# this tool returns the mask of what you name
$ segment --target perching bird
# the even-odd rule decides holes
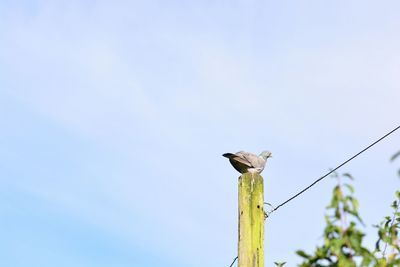
[[[248,172],[253,173],[261,173],[263,170],[266,164],[267,158],[272,157],[272,153],[268,151],[264,151],[258,156],[254,154],[242,151],[240,151],[234,154],[232,153],[226,153],[222,155],[227,158],[228,158],[233,167],[239,172],[243,174],[244,173]]]

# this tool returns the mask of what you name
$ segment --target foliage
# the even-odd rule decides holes
[[[399,151],[393,155],[390,160],[393,161],[397,159],[398,158],[400,158],[400,151]],[[400,170],[399,168],[398,172],[399,178],[400,176]]]
[[[400,198],[400,191],[397,191],[396,194],[397,199],[393,202],[391,207],[395,210],[392,217],[388,216],[378,225],[374,225],[378,230],[379,239],[376,243],[376,251],[381,253],[382,256],[379,260],[382,265],[378,266],[400,266],[400,245],[398,233],[398,230],[400,226],[400,212],[398,212],[399,208]],[[389,248],[390,252],[386,254]]]
[[[338,180],[338,184],[334,187],[331,201],[327,207],[328,213],[325,217],[326,222],[326,226],[324,230],[324,241],[323,245],[316,248],[313,254],[309,254],[301,250],[296,253],[305,260],[298,266],[303,267],[384,267],[400,266],[400,250],[398,232],[400,225],[400,212],[398,212],[400,200],[400,191],[396,192],[396,199],[391,206],[394,210],[393,216],[387,216],[380,224],[375,226],[378,230],[378,234],[379,238],[376,244],[375,250],[371,250],[363,246],[363,238],[365,234],[359,229],[363,223],[358,210],[358,202],[354,195],[354,188],[348,181],[353,179],[351,175],[347,173],[340,176],[335,172],[334,177]],[[342,179],[346,179],[347,183],[342,183]]]

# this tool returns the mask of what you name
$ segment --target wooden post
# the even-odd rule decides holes
[[[245,173],[239,177],[239,226],[238,249],[238,267],[264,267],[264,197],[263,178],[259,174]]]

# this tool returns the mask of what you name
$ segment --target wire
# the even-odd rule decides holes
[[[400,128],[400,126],[398,126],[392,130],[371,144],[359,152],[330,171],[321,177],[316,180],[311,184],[299,192],[288,199],[277,206],[271,211],[268,214],[268,216],[289,202],[296,198],[303,193],[328,176],[358,156],[379,142],[387,137],[394,132]]]
[[[268,218],[270,214],[274,212],[286,204],[299,196],[319,182],[340,168],[369,149],[373,146],[387,137],[391,134],[400,129],[400,125],[395,128],[374,142],[356,154],[339,165],[321,177],[316,180],[311,184],[299,192],[280,204],[274,208],[273,207],[270,203],[263,203],[268,205],[273,208],[272,210],[266,213],[265,214],[266,218]],[[235,257],[233,261],[229,267],[232,267],[235,262],[238,258],[238,257],[239,256]],[[384,252],[384,254],[386,250],[386,246]]]
[[[238,258],[238,256],[236,256],[233,261],[229,267],[232,267],[235,262]]]

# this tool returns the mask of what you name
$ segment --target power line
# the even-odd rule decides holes
[[[371,144],[356,154],[339,165],[321,177],[316,180],[311,184],[299,192],[288,199],[277,206],[271,211],[268,214],[268,216],[286,204],[299,196],[319,182],[349,162],[370,148],[387,137],[394,132],[400,128],[400,126],[398,126],[392,130]]]
[[[238,258],[238,256],[236,256],[233,261],[229,267],[232,267],[235,262]]]
[[[321,177],[316,180],[311,184],[299,192],[280,204],[274,208],[271,204],[267,203],[263,203],[272,207],[273,209],[265,215],[267,216],[265,217],[269,217],[269,215],[277,210],[303,193],[322,180],[343,166],[369,149],[373,146],[387,137],[391,134],[400,129],[400,125],[395,128],[362,150],[336,167]],[[233,261],[229,267],[232,267],[235,262],[238,258],[238,257],[239,256],[235,257]]]

